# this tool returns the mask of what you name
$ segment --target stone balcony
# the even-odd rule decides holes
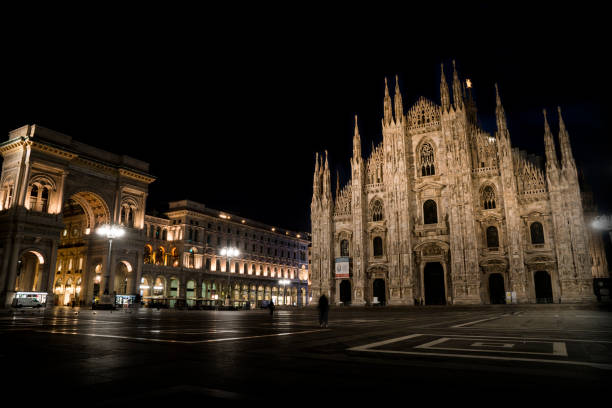
[[[439,222],[435,224],[415,224],[414,229],[415,235],[418,237],[422,237],[442,235],[449,235],[449,230],[448,225],[444,222]]]

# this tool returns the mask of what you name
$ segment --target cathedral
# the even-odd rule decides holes
[[[461,81],[453,61],[452,85],[448,85],[442,65],[439,104],[422,97],[405,112],[396,76],[395,92],[392,98],[385,80],[384,111],[382,122],[382,142],[373,148],[370,157],[364,159],[356,116],[350,180],[332,196],[329,158],[316,155],[311,206],[312,231],[311,292],[314,299],[325,293],[334,304],[373,305],[537,303],[565,303],[594,301],[593,279],[609,277],[601,236],[590,228],[590,222],[596,215],[592,201],[580,188],[579,179],[568,132],[558,108],[558,157],[555,140],[545,112],[543,116],[545,160],[512,146],[503,105],[496,85],[496,133],[489,134],[479,126],[470,80]]]

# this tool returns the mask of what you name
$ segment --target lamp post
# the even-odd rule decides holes
[[[231,261],[232,257],[237,257],[240,253],[237,248],[229,247],[225,247],[221,249],[220,254],[226,257],[226,262],[228,267],[226,272],[228,273],[228,293],[226,299],[227,306],[229,306],[231,297],[231,272],[230,274],[231,268]]]
[[[610,235],[611,241],[612,239],[612,215],[602,215],[595,217],[595,218],[591,224],[593,228],[603,231],[608,231]]]
[[[279,284],[283,285],[283,305],[286,305],[286,285],[292,282],[286,279],[282,279],[278,281],[279,283]]]
[[[125,233],[125,230],[121,226],[117,225],[110,224],[106,224],[101,226],[96,230],[97,234],[108,239],[109,241],[109,248],[107,262],[107,275],[105,279],[105,288],[103,294],[105,295],[109,295],[109,282],[111,271],[111,259],[112,243],[113,239],[122,237]]]

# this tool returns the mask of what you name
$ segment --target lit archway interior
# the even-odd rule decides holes
[[[15,283],[15,291],[22,291],[31,292],[40,291],[42,288],[42,269],[40,266],[45,263],[42,254],[36,251],[27,251],[19,258],[17,269],[17,275]]]

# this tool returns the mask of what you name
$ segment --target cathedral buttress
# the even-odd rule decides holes
[[[475,212],[472,189],[470,139],[467,116],[463,99],[462,86],[453,60],[453,95],[454,105],[447,113],[442,109],[441,122],[441,130],[447,149],[448,186],[445,194],[448,199],[447,213],[450,238],[450,254],[452,265],[452,287],[454,303],[480,303],[480,276],[476,230]]]
[[[509,291],[516,292],[517,302],[523,303],[528,301],[527,285],[529,281],[525,273],[523,247],[521,237],[521,222],[518,200],[517,196],[518,192],[515,174],[510,136],[507,125],[505,112],[500,99],[498,88],[496,83],[496,113],[497,131],[496,138],[499,168],[501,193],[503,201],[509,252]]]
[[[568,237],[571,254],[570,260],[573,268],[573,276],[568,276],[561,281],[562,287],[562,299],[569,301],[576,301],[593,300],[591,263],[588,243],[587,230],[584,218],[584,212],[577,171],[568,134],[562,117],[560,108],[558,106],[559,126],[559,142],[561,154],[561,168],[560,187],[563,191],[562,196],[563,200],[562,204],[565,218],[562,222],[567,222]],[[567,292],[571,293],[570,298]]]
[[[356,114],[355,119],[355,128],[353,142],[353,156],[350,161],[351,165],[352,182],[352,199],[351,197],[352,213],[353,249],[352,254],[352,285],[353,293],[352,304],[359,305],[364,305],[366,302],[366,295],[367,291],[366,282],[367,252],[367,202],[364,195],[366,180],[364,162],[362,158],[361,147],[361,141]]]

